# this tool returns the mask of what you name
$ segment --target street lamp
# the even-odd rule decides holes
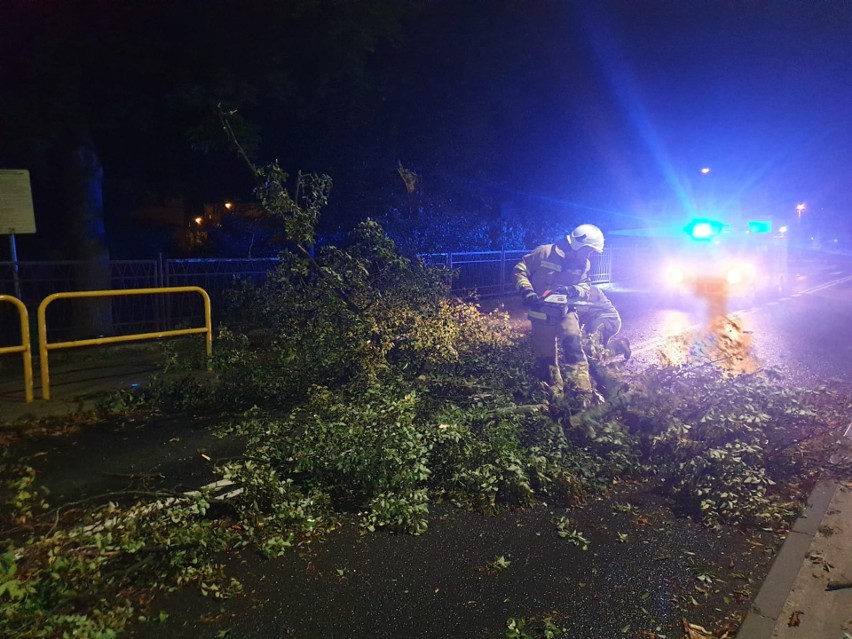
[[[800,221],[802,216],[802,215],[806,209],[806,204],[804,203],[800,203],[796,205],[797,217]]]

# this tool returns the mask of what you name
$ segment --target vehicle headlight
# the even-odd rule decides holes
[[[752,282],[755,276],[754,266],[750,264],[733,264],[726,270],[726,280],[730,285],[735,285]]]
[[[683,283],[686,278],[684,270],[680,266],[674,265],[670,265],[666,271],[666,282],[670,285],[679,285]]]

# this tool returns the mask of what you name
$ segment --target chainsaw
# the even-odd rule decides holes
[[[546,290],[542,296],[542,310],[547,316],[558,320],[564,318],[570,312],[582,308],[601,308],[607,305],[579,299],[570,295],[569,290],[563,287],[559,287],[554,291]]]

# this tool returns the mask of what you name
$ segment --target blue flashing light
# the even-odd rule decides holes
[[[707,222],[699,222],[692,227],[691,234],[695,239],[707,239],[711,237],[714,233],[712,225]]]
[[[714,220],[704,219],[693,219],[685,228],[686,232],[695,240],[710,240],[721,234],[723,227],[722,223]]]
[[[767,220],[753,220],[748,222],[748,228],[749,232],[757,234],[767,234],[772,232],[772,222]]]

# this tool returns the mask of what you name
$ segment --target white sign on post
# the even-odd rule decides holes
[[[0,170],[0,234],[10,234],[35,233],[36,229],[29,174],[29,170]]]

